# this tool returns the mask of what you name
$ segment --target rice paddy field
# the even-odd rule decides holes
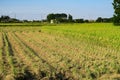
[[[68,24],[44,25],[30,25],[12,24],[12,26],[9,22],[9,24],[0,24],[0,80],[120,80],[120,26],[115,26],[111,23],[100,23]]]

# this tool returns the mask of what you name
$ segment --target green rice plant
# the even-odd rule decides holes
[[[5,53],[5,52],[8,54],[5,54],[5,59],[2,59],[4,63],[4,61],[9,59],[8,63],[13,64],[14,72],[19,72],[15,66],[14,61],[14,57],[17,57],[17,61],[23,61],[20,63],[24,63],[24,66],[28,67],[28,71],[25,67],[23,70],[23,74],[25,72],[26,76],[28,73],[32,74],[36,73],[36,75],[31,75],[34,76],[38,76],[38,74],[40,74],[44,76],[44,78],[50,78],[50,77],[58,79],[59,79],[61,75],[62,80],[64,78],[76,80],[80,80],[78,79],[84,80],[109,79],[113,80],[115,79],[119,79],[120,67],[119,69],[120,63],[120,27],[118,26],[116,27],[110,23],[91,23],[85,24],[87,23],[84,24],[61,24],[49,26],[50,25],[45,25],[41,27],[34,27],[29,26],[25,27],[25,26],[21,28],[20,25],[18,28],[16,24],[15,25],[11,27],[0,27],[1,32],[3,32],[4,41],[3,42],[0,38],[1,43],[5,44],[5,45],[1,51]],[[11,44],[14,50],[15,55],[12,56],[10,53],[10,47],[9,43],[13,43]],[[7,59],[6,55],[10,58]],[[0,55],[3,56],[3,53]],[[53,67],[54,69],[50,68]],[[30,72],[28,72],[29,69]]]

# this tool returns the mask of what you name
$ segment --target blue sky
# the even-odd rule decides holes
[[[65,13],[73,15],[74,18],[79,18],[92,19],[96,19],[98,17],[112,17],[114,11],[112,5],[112,1],[114,0],[0,0],[0,15],[8,15],[12,17],[15,17],[19,19],[25,19],[34,20],[45,19],[47,14],[52,13]]]

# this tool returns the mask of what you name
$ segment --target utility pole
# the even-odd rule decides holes
[[[41,12],[41,23],[42,21],[42,17],[43,17]]]
[[[15,12],[14,18],[16,19],[16,14]]]

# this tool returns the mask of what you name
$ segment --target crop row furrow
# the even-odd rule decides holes
[[[26,36],[22,36],[20,34],[16,33],[17,36],[19,36],[20,39],[24,39],[22,41],[24,41],[25,43],[32,47],[36,52],[39,52],[39,54],[38,55],[44,58],[47,58],[47,60],[48,60],[49,64],[51,63],[52,64],[58,63],[60,61],[62,62],[61,60],[63,60],[63,56],[62,55],[61,56],[58,54],[56,55],[54,54],[55,53],[55,50],[51,50],[52,49],[52,47],[50,49],[49,44],[47,44],[45,45],[44,42],[43,43],[41,42],[41,43],[38,43],[39,42],[34,40],[34,39],[32,39]],[[50,54],[47,53],[49,51]],[[56,66],[56,65],[53,65]],[[39,40],[39,41],[41,41]],[[29,41],[31,41],[29,42]],[[53,61],[53,60],[55,60]],[[66,58],[67,59],[67,58]],[[56,61],[56,62],[55,62]]]
[[[16,45],[18,46],[14,49],[18,52],[16,53],[20,53],[18,55],[20,56],[21,60],[24,60],[26,65],[27,63],[28,65],[29,66],[30,66],[34,68],[35,64],[36,65],[35,61],[36,63],[36,60],[34,61],[35,58],[33,57],[34,55],[31,56],[30,54],[32,54],[27,51],[29,50],[24,48],[26,48],[20,40],[13,34],[10,35],[13,36],[14,40],[15,38],[14,43],[16,44],[15,47]],[[32,58],[31,59],[31,57],[32,57]]]
[[[4,73],[3,71],[4,75],[6,74],[7,75],[8,70],[7,72],[8,68],[10,71],[10,66],[7,56],[7,55],[6,51],[7,53],[6,48],[7,48],[5,38],[4,34],[2,34],[2,40],[3,38],[2,42],[3,41],[2,54],[3,63],[4,65],[3,64],[4,68]]]
[[[42,43],[39,43],[37,42],[41,40],[35,41],[32,37],[32,40],[30,37],[22,35],[18,33],[15,34],[18,36],[20,36],[18,37],[33,49],[37,52],[39,52],[39,56],[44,57],[42,58],[46,58],[46,59],[50,64],[51,62],[51,66],[52,65],[59,70],[68,71],[72,68],[74,68],[75,71],[75,67],[76,65],[73,64],[75,63],[71,63],[69,59],[65,57],[63,57],[64,53],[63,56],[61,51],[61,55],[59,51],[57,52],[57,50],[56,51],[53,49],[49,47],[46,47],[50,45],[46,43],[46,46],[45,44],[41,42]],[[57,53],[59,54],[54,54],[54,53],[58,52]],[[78,67],[77,69],[81,68],[77,66]],[[42,38],[41,36],[40,40]],[[71,73],[70,71],[69,73]],[[42,48],[43,47],[45,48]]]
[[[16,62],[14,58],[14,54],[10,43],[8,38],[7,33],[3,33],[2,35],[3,39],[3,45],[2,52],[2,56],[4,68],[3,72],[4,76],[5,79],[10,78],[14,79],[16,72],[17,71],[15,67],[16,63],[15,65]],[[13,75],[10,77],[8,76]],[[9,71],[8,72],[8,70],[9,70]]]
[[[41,63],[45,63],[49,65],[49,68],[50,66],[52,70],[53,69],[55,68],[53,67],[49,64],[45,61],[47,60],[42,59],[37,53],[37,51],[36,53],[33,49],[23,42],[23,40],[20,40],[22,39],[17,36],[19,35],[14,34],[22,43],[24,46],[25,48],[26,46],[26,49],[30,52],[29,55],[31,55],[33,58],[32,59],[36,58],[34,59],[38,59],[36,60],[41,61]]]
[[[41,74],[41,72],[45,71],[44,72],[47,72],[45,74],[48,75],[49,77],[55,74],[56,69],[47,62],[46,62],[47,61],[40,57],[40,56],[37,56],[37,53],[30,47],[26,44],[16,34],[12,34],[13,37],[16,38],[17,42],[19,42],[19,45],[21,45],[22,50],[24,48],[24,54],[27,57],[31,58],[32,64],[30,64],[30,66],[33,65],[34,67],[33,68],[34,68],[34,70],[36,70],[36,72],[34,73],[39,74],[40,73]],[[28,52],[30,52],[28,53]],[[33,56],[35,56],[33,57]],[[35,68],[36,67],[36,68]]]
[[[21,34],[17,33],[20,36],[21,35],[21,39],[25,39],[27,44],[29,44],[34,45],[35,43],[34,49],[36,45],[38,47],[39,47],[38,51],[36,52],[40,52],[40,48],[42,45],[42,51],[45,50],[47,55],[56,56],[56,57],[58,56],[60,57],[61,55],[64,56],[66,55],[68,58],[68,61],[70,56],[70,58],[71,62],[66,64],[69,64],[67,65],[71,64],[70,65],[70,69],[72,64],[72,67],[75,71],[75,69],[81,73],[88,72],[94,72],[93,69],[94,68],[98,70],[98,72],[96,73],[100,74],[104,72],[104,70],[105,67],[106,69],[110,69],[109,68],[108,66],[104,66],[101,64],[107,63],[105,64],[110,64],[111,66],[110,72],[111,70],[111,72],[115,72],[119,68],[116,67],[116,70],[113,69],[115,67],[114,64],[116,63],[112,62],[111,63],[111,59],[113,59],[113,57],[118,57],[116,52],[112,51],[107,51],[109,50],[105,48],[98,45],[98,46],[90,44],[81,44],[85,42],[82,42],[80,45],[80,41],[79,43],[78,41],[79,45],[75,43],[72,43],[67,46],[68,45],[64,45],[66,44],[68,44],[69,41],[67,41],[67,43],[64,40],[64,37],[59,38],[58,36],[56,39],[58,40],[55,40],[55,39],[56,36],[51,36],[50,34],[42,33],[22,33],[22,36]],[[78,50],[73,50],[74,48],[72,47],[78,47]],[[67,60],[67,59],[65,56],[63,60],[63,61]],[[104,51],[105,52],[104,54],[100,51]],[[114,55],[110,55],[108,54],[113,54],[114,52]],[[50,59],[49,62],[52,62]],[[37,35],[37,37],[35,36],[33,35]],[[32,40],[31,38],[30,36],[32,36]],[[62,64],[62,66],[66,66],[64,65]],[[65,42],[59,42],[62,41],[63,41]],[[61,63],[63,62],[61,61],[60,61]],[[59,63],[60,62],[56,63],[59,64]],[[118,66],[120,64],[116,65]],[[59,68],[61,66],[60,64]],[[104,68],[102,68],[100,67],[104,67]],[[43,56],[46,54],[42,55]],[[116,62],[118,63],[118,61]],[[62,52],[63,51],[65,52]],[[100,56],[102,57],[99,57]],[[54,59],[55,61],[55,58]]]
[[[59,57],[56,59],[59,59],[58,62],[60,61],[61,63],[61,60],[72,61],[72,57],[70,56],[78,55],[74,53],[74,55],[71,54],[76,51],[77,54],[77,49],[75,50],[74,51],[72,46],[74,45],[70,46],[67,46],[68,43],[65,43],[66,41],[65,42],[66,38],[64,41],[64,43],[62,42],[59,41],[59,44],[58,41],[54,40],[55,39],[51,40],[51,38],[56,38],[56,37],[51,36],[51,34],[48,38],[48,35],[44,34],[46,33],[34,34],[39,36],[36,37],[31,34],[33,33],[29,34],[31,33],[28,34],[24,33],[23,34],[21,37],[25,38],[26,37],[28,38],[24,40],[28,40],[27,39],[29,40],[25,42],[29,42],[33,44],[34,44],[40,48],[41,47],[43,52],[43,50],[44,50],[50,54],[46,54],[49,55],[56,57]],[[58,39],[56,40],[61,40],[62,41],[61,38],[57,38]],[[29,37],[32,36],[32,39]],[[64,39],[63,37],[62,39]]]
[[[36,52],[37,52],[38,55],[44,59],[46,59],[47,63],[53,65],[51,66],[55,66],[53,67],[58,71],[56,72],[61,72],[62,70],[63,73],[67,71],[68,71],[70,75],[71,73],[72,72],[68,70],[68,66],[69,67],[66,63],[67,62],[62,59],[62,60],[60,63],[59,61],[60,59],[58,55],[57,57],[53,54],[52,53],[54,52],[49,51],[49,52],[48,54],[46,49],[50,50],[48,48],[41,48],[43,45],[40,46],[40,44],[35,42],[34,40],[33,43],[29,43],[29,38],[28,37],[24,37],[20,35],[17,33],[15,33],[19,38],[21,40]],[[39,46],[36,45],[39,44]],[[58,62],[56,62],[57,60]],[[50,53],[50,54],[49,55],[49,53]],[[52,54],[53,55],[51,55],[51,54]],[[56,57],[56,58],[55,59],[55,57]],[[66,67],[67,67],[67,68],[66,69]]]
[[[20,69],[21,73],[21,74],[18,75],[17,79],[21,79],[19,80],[24,79],[26,80],[27,79],[35,79],[34,74],[35,76],[34,72],[35,74],[38,69],[36,66],[36,65],[35,61],[34,63],[32,59],[28,54],[27,56],[27,52],[26,54],[24,50],[18,41],[16,40],[18,39],[13,36],[15,35],[12,35],[12,33],[7,34],[9,35],[9,38],[11,42],[14,49],[15,54],[13,55],[15,55],[18,62],[19,62],[19,66],[18,67],[22,68]]]
[[[3,43],[2,38],[2,33],[0,33],[0,79],[4,78],[3,77],[3,72],[4,68],[3,70],[3,65],[2,52]]]

